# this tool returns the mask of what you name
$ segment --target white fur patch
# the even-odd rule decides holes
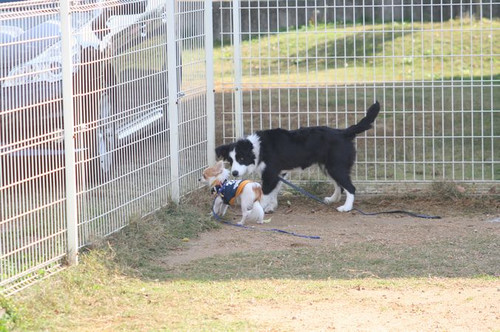
[[[247,137],[248,140],[252,143],[253,147],[253,152],[255,156],[254,165],[258,165],[259,161],[260,151],[260,139],[258,135],[256,134],[252,134]]]
[[[236,159],[236,149],[233,149],[229,154],[229,156],[233,161],[231,169],[231,174],[235,171],[238,172],[238,177],[242,176],[248,173],[252,173],[257,170],[261,173],[265,167],[265,163],[258,164],[259,160],[260,152],[260,139],[258,135],[252,134],[247,137],[246,139],[251,142],[253,147],[252,151],[255,157],[253,164],[247,165],[243,165],[239,163]]]
[[[324,198],[324,202],[327,204],[340,201],[341,197],[341,189],[340,187],[335,180],[332,179],[332,181],[334,185],[334,192],[331,197],[326,197]]]
[[[229,154],[233,161],[231,169],[231,174],[234,174],[234,172],[237,172],[237,176],[239,177],[244,175],[247,171],[248,166],[239,164],[236,159],[236,152],[234,148]]]
[[[260,162],[256,169],[258,169],[256,170],[260,173],[258,174],[262,174],[264,170],[266,167],[266,163],[264,162]]]
[[[354,195],[345,190],[346,196],[346,200],[343,206],[338,207],[337,210],[340,212],[347,212],[352,210],[353,206],[354,199]]]

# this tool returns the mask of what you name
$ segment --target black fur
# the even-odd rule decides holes
[[[256,133],[260,140],[260,151],[257,161],[257,166],[262,162],[266,164],[262,171],[262,188],[265,195],[271,193],[278,183],[278,176],[284,171],[300,167],[304,169],[314,164],[318,164],[323,167],[326,173],[338,183],[340,187],[354,195],[355,189],[350,178],[350,170],[354,163],[356,154],[353,141],[356,135],[370,129],[380,110],[380,105],[378,101],[368,109],[366,116],[358,123],[345,129],[336,129],[324,126],[302,128],[295,130],[274,129],[258,131]],[[216,148],[216,154],[218,158],[222,158],[233,164],[233,161],[229,154],[235,149],[235,157],[239,164],[246,165],[251,165],[255,163],[252,143],[247,139],[241,139],[234,143],[220,146]]]
[[[235,144],[236,143],[232,143],[230,144],[222,145],[217,147],[215,151],[216,151],[216,154],[217,158],[221,158],[232,163],[232,160],[229,160],[229,153],[233,148]]]

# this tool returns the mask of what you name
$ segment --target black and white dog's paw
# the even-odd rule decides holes
[[[341,196],[339,193],[338,195],[334,195],[329,197],[325,197],[324,200],[325,203],[328,204],[339,202],[341,198]]]

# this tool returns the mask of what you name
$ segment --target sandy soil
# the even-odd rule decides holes
[[[226,225],[220,229],[206,233],[188,243],[186,250],[179,251],[165,258],[166,265],[174,265],[216,255],[225,255],[253,250],[279,250],[291,247],[314,246],[332,246],[355,242],[376,241],[409,244],[416,244],[436,240],[459,237],[473,232],[489,234],[496,232],[500,234],[500,202],[496,213],[464,213],[458,206],[443,204],[429,204],[425,202],[404,202],[400,204],[393,202],[380,202],[380,207],[369,204],[361,204],[362,211],[369,212],[400,210],[416,212],[423,214],[442,217],[439,219],[423,219],[400,214],[385,214],[374,216],[364,216],[355,211],[340,213],[334,210],[332,206],[327,206],[296,196],[280,197],[280,205],[274,213],[265,215],[266,224],[260,226],[254,222],[247,222],[245,226],[256,229],[256,231]],[[315,240],[264,231],[273,228],[308,236],[319,236],[321,239]],[[240,211],[233,207],[228,212],[224,219],[236,223],[241,217]]]
[[[456,289],[444,288],[426,284],[425,291],[418,289],[406,289],[402,290],[386,289],[363,289],[339,290],[334,301],[328,300],[294,304],[288,303],[264,304],[256,303],[246,310],[242,316],[274,326],[280,326],[280,330],[295,331],[329,331],[333,330],[346,331],[496,331],[500,327],[499,307],[500,293],[498,287],[490,286],[473,287],[456,284]]]
[[[265,217],[271,222],[262,226],[251,222],[246,224],[261,229],[277,228],[299,234],[320,236],[322,239],[315,240],[261,231],[254,231],[225,225],[220,229],[202,234],[199,238],[190,241],[185,249],[165,258],[165,265],[173,266],[216,255],[227,255],[238,252],[270,250],[280,250],[297,247],[332,247],[354,242],[375,241],[386,243],[397,243],[416,244],[429,241],[458,238],[471,233],[500,234],[500,211],[492,213],[467,213],[460,207],[444,204],[401,202],[377,202],[381,204],[358,204],[368,211],[403,209],[429,214],[441,215],[443,219],[422,219],[396,214],[392,215],[364,216],[357,212],[339,213],[328,207],[294,196],[280,198],[280,206],[276,212]],[[435,283],[431,279],[425,287],[405,289],[363,289],[340,289],[334,301],[328,300],[311,303],[272,303],[258,301],[231,314],[271,327],[268,330],[299,331],[341,330],[346,331],[400,331],[404,330],[437,331],[498,331],[500,327],[500,284],[497,280],[482,282],[445,281],[441,279]],[[227,215],[235,222],[239,220],[238,210],[234,209]]]

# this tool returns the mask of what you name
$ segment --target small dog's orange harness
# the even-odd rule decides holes
[[[253,182],[249,180],[227,180],[222,183],[219,183],[213,186],[214,192],[222,198],[224,204],[230,205],[234,205],[236,199],[242,192],[244,188],[247,184]]]

